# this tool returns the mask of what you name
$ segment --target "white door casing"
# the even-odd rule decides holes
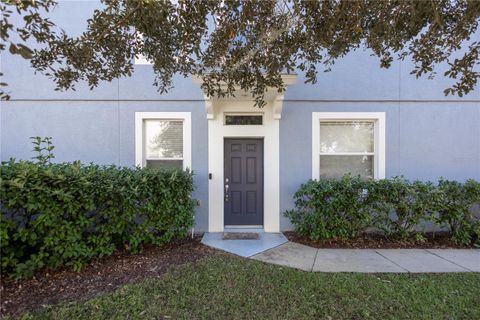
[[[224,232],[224,138],[263,138],[264,142],[264,223],[263,227],[265,232],[280,232],[280,215],[281,217],[279,198],[280,193],[279,162],[279,123],[283,107],[284,93],[279,93],[277,89],[271,87],[265,95],[266,105],[262,108],[254,107],[255,102],[248,94],[238,89],[236,97],[218,99],[205,96],[205,108],[208,121],[208,166],[210,176],[208,190],[208,211],[208,232]],[[234,113],[263,114],[263,125],[225,125],[224,120],[225,114]],[[297,75],[283,75],[282,78],[286,86],[296,83]],[[198,84],[203,83],[200,77],[194,77],[194,82]]]
[[[264,231],[269,232],[280,232],[279,185],[279,120],[274,119],[274,114],[271,101],[263,109],[253,108],[253,101],[217,101],[215,105],[214,116],[208,120],[208,139],[209,173],[213,176],[209,181],[209,232],[223,232],[224,226],[224,138],[251,138],[264,138]],[[250,114],[258,113],[263,114],[263,125],[224,125],[224,117],[226,113],[240,113],[241,111]]]

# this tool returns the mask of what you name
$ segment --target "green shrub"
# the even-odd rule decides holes
[[[467,244],[475,242],[480,246],[480,218],[473,216],[472,208],[475,203],[480,203],[480,183],[473,180],[467,180],[464,184],[454,181],[440,179],[437,191],[435,195],[435,205],[433,218],[437,224],[447,227],[451,233],[453,241],[459,244]]]
[[[318,181],[311,180],[307,183],[301,186],[299,190],[295,193],[295,203],[296,209],[285,212],[286,215],[296,227],[298,233],[308,236],[314,240],[330,238],[351,238],[356,236],[370,226],[372,221],[372,215],[370,209],[373,200],[370,195],[370,191],[372,187],[372,181],[346,175],[340,180],[328,180],[322,179]]]
[[[399,238],[406,238],[410,236],[414,233],[415,229],[422,221],[428,220],[431,214],[433,201],[431,195],[434,190],[433,183],[417,181],[411,182],[401,177],[393,177],[395,178],[378,180],[373,183],[373,192],[375,196],[375,211],[376,218],[373,227],[380,229],[388,236]]]
[[[371,231],[375,230],[382,231],[384,235],[397,238],[407,238],[414,234],[418,238],[423,238],[422,233],[417,232],[418,227],[425,223],[433,223],[441,227],[447,227],[451,234],[452,240],[459,244],[469,245],[474,243],[480,246],[480,219],[472,214],[472,206],[476,203],[480,203],[480,183],[472,180],[462,183],[452,181],[440,180],[437,187],[430,182],[415,181],[411,182],[401,177],[396,177],[391,179],[369,180],[347,175],[341,179],[333,180],[328,179],[312,180],[302,185],[295,194],[295,209],[286,211],[285,216],[289,218],[298,233],[314,240],[334,238],[352,238],[367,230]]]
[[[138,250],[145,244],[162,244],[186,235],[193,224],[194,202],[190,196],[193,189],[192,173],[174,170],[170,171],[110,166],[83,165],[78,162],[71,163],[51,164],[48,157],[36,163],[29,161],[15,161],[3,162],[1,166],[0,196],[1,204],[0,232],[2,273],[14,273],[18,275],[30,275],[36,270],[43,267],[54,268],[63,265],[79,269],[91,258],[112,254],[118,247],[125,247],[130,250]]]

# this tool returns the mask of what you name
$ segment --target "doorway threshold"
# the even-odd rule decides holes
[[[225,226],[224,229],[223,233],[234,232],[253,232],[264,233],[264,229],[263,226],[259,225],[261,226]]]

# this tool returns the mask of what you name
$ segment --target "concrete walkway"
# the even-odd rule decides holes
[[[258,229],[245,229],[225,229],[225,232],[254,232],[260,234],[257,240],[223,240],[223,233],[205,233],[202,240],[203,244],[244,257],[278,265],[290,267],[306,271],[323,272],[349,272],[372,273],[407,273],[468,272],[480,272],[480,249],[318,249],[289,241],[282,233],[266,233]]]
[[[288,242],[250,257],[257,260],[278,265],[290,267],[306,271],[323,272],[350,272],[373,273],[428,273],[451,272],[480,272],[480,250],[476,249],[318,249],[292,242]]]

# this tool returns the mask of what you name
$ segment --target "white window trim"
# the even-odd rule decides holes
[[[191,169],[192,165],[191,154],[192,137],[191,132],[191,112],[135,112],[135,166],[145,167],[146,159],[144,149],[144,120],[183,120],[183,159],[177,158],[171,160],[183,160],[183,170]],[[168,160],[167,158],[158,160]]]
[[[312,179],[320,179],[320,121],[329,120],[335,121],[350,120],[373,120],[375,125],[374,134],[374,148],[375,152],[374,161],[374,179],[381,179],[385,178],[385,138],[386,134],[385,116],[385,112],[312,112]]]

